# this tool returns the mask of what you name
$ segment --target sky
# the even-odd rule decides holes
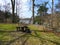
[[[20,0],[20,1],[19,0],[16,0],[16,1],[19,1],[20,4],[19,4],[19,7],[18,8],[20,8],[18,10],[19,10],[18,13],[20,18],[29,18],[32,17],[32,12],[31,11],[32,11],[32,8],[31,8],[32,7],[32,3],[30,2],[31,0]],[[53,6],[51,5],[52,0],[35,0],[35,4],[41,4],[42,2],[49,1],[49,5],[47,5],[48,8],[50,8],[50,6]],[[6,2],[4,2],[4,0],[0,0],[0,6],[2,6],[5,5],[5,3],[11,3],[10,0],[5,0]],[[37,13],[37,10],[38,8],[35,8],[35,15],[37,15],[36,13]],[[54,0],[54,7],[57,2],[57,0]],[[48,10],[48,13],[51,13],[51,9]],[[1,9],[4,10],[4,8]],[[50,5],[50,6],[49,6]]]

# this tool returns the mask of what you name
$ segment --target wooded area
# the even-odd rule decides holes
[[[60,45],[60,0],[1,0],[0,5],[0,45]],[[30,17],[31,18],[28,17],[29,15]],[[26,5],[28,6],[23,6]],[[25,18],[26,17],[28,18]]]

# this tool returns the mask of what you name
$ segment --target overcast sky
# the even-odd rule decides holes
[[[31,8],[29,8],[33,5],[30,4],[33,4],[29,2],[32,0],[20,0],[20,5],[19,4],[20,8],[19,6],[19,12],[18,12],[20,17],[27,18],[32,16]],[[50,4],[51,7],[51,4],[52,0],[35,0],[35,2],[36,4],[41,3],[45,1],[49,1],[49,5],[47,5],[48,9]],[[3,6],[5,4],[4,0],[0,0],[0,6]],[[11,3],[10,0],[5,0],[7,4],[8,3]],[[57,0],[54,0],[54,4],[58,3],[57,2]],[[37,10],[36,12],[37,8],[35,8],[35,16],[37,12]],[[52,11],[49,9],[48,12],[49,13]],[[19,0],[15,0],[18,1],[19,1]]]

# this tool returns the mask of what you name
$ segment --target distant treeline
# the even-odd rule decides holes
[[[12,23],[13,17],[11,13],[7,11],[5,11],[5,12],[0,10],[0,23]],[[14,23],[20,22],[19,21],[19,17],[15,12],[14,17]]]

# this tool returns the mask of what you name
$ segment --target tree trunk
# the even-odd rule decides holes
[[[52,8],[51,12],[52,10],[51,19],[51,28],[53,28],[53,19],[54,7],[54,0],[52,0]]]
[[[15,0],[14,1],[12,0],[11,0],[12,8],[12,23],[14,23],[14,16],[15,6]]]
[[[32,0],[32,18],[33,16],[32,20],[33,22],[32,23],[34,24],[34,1],[36,0]]]

